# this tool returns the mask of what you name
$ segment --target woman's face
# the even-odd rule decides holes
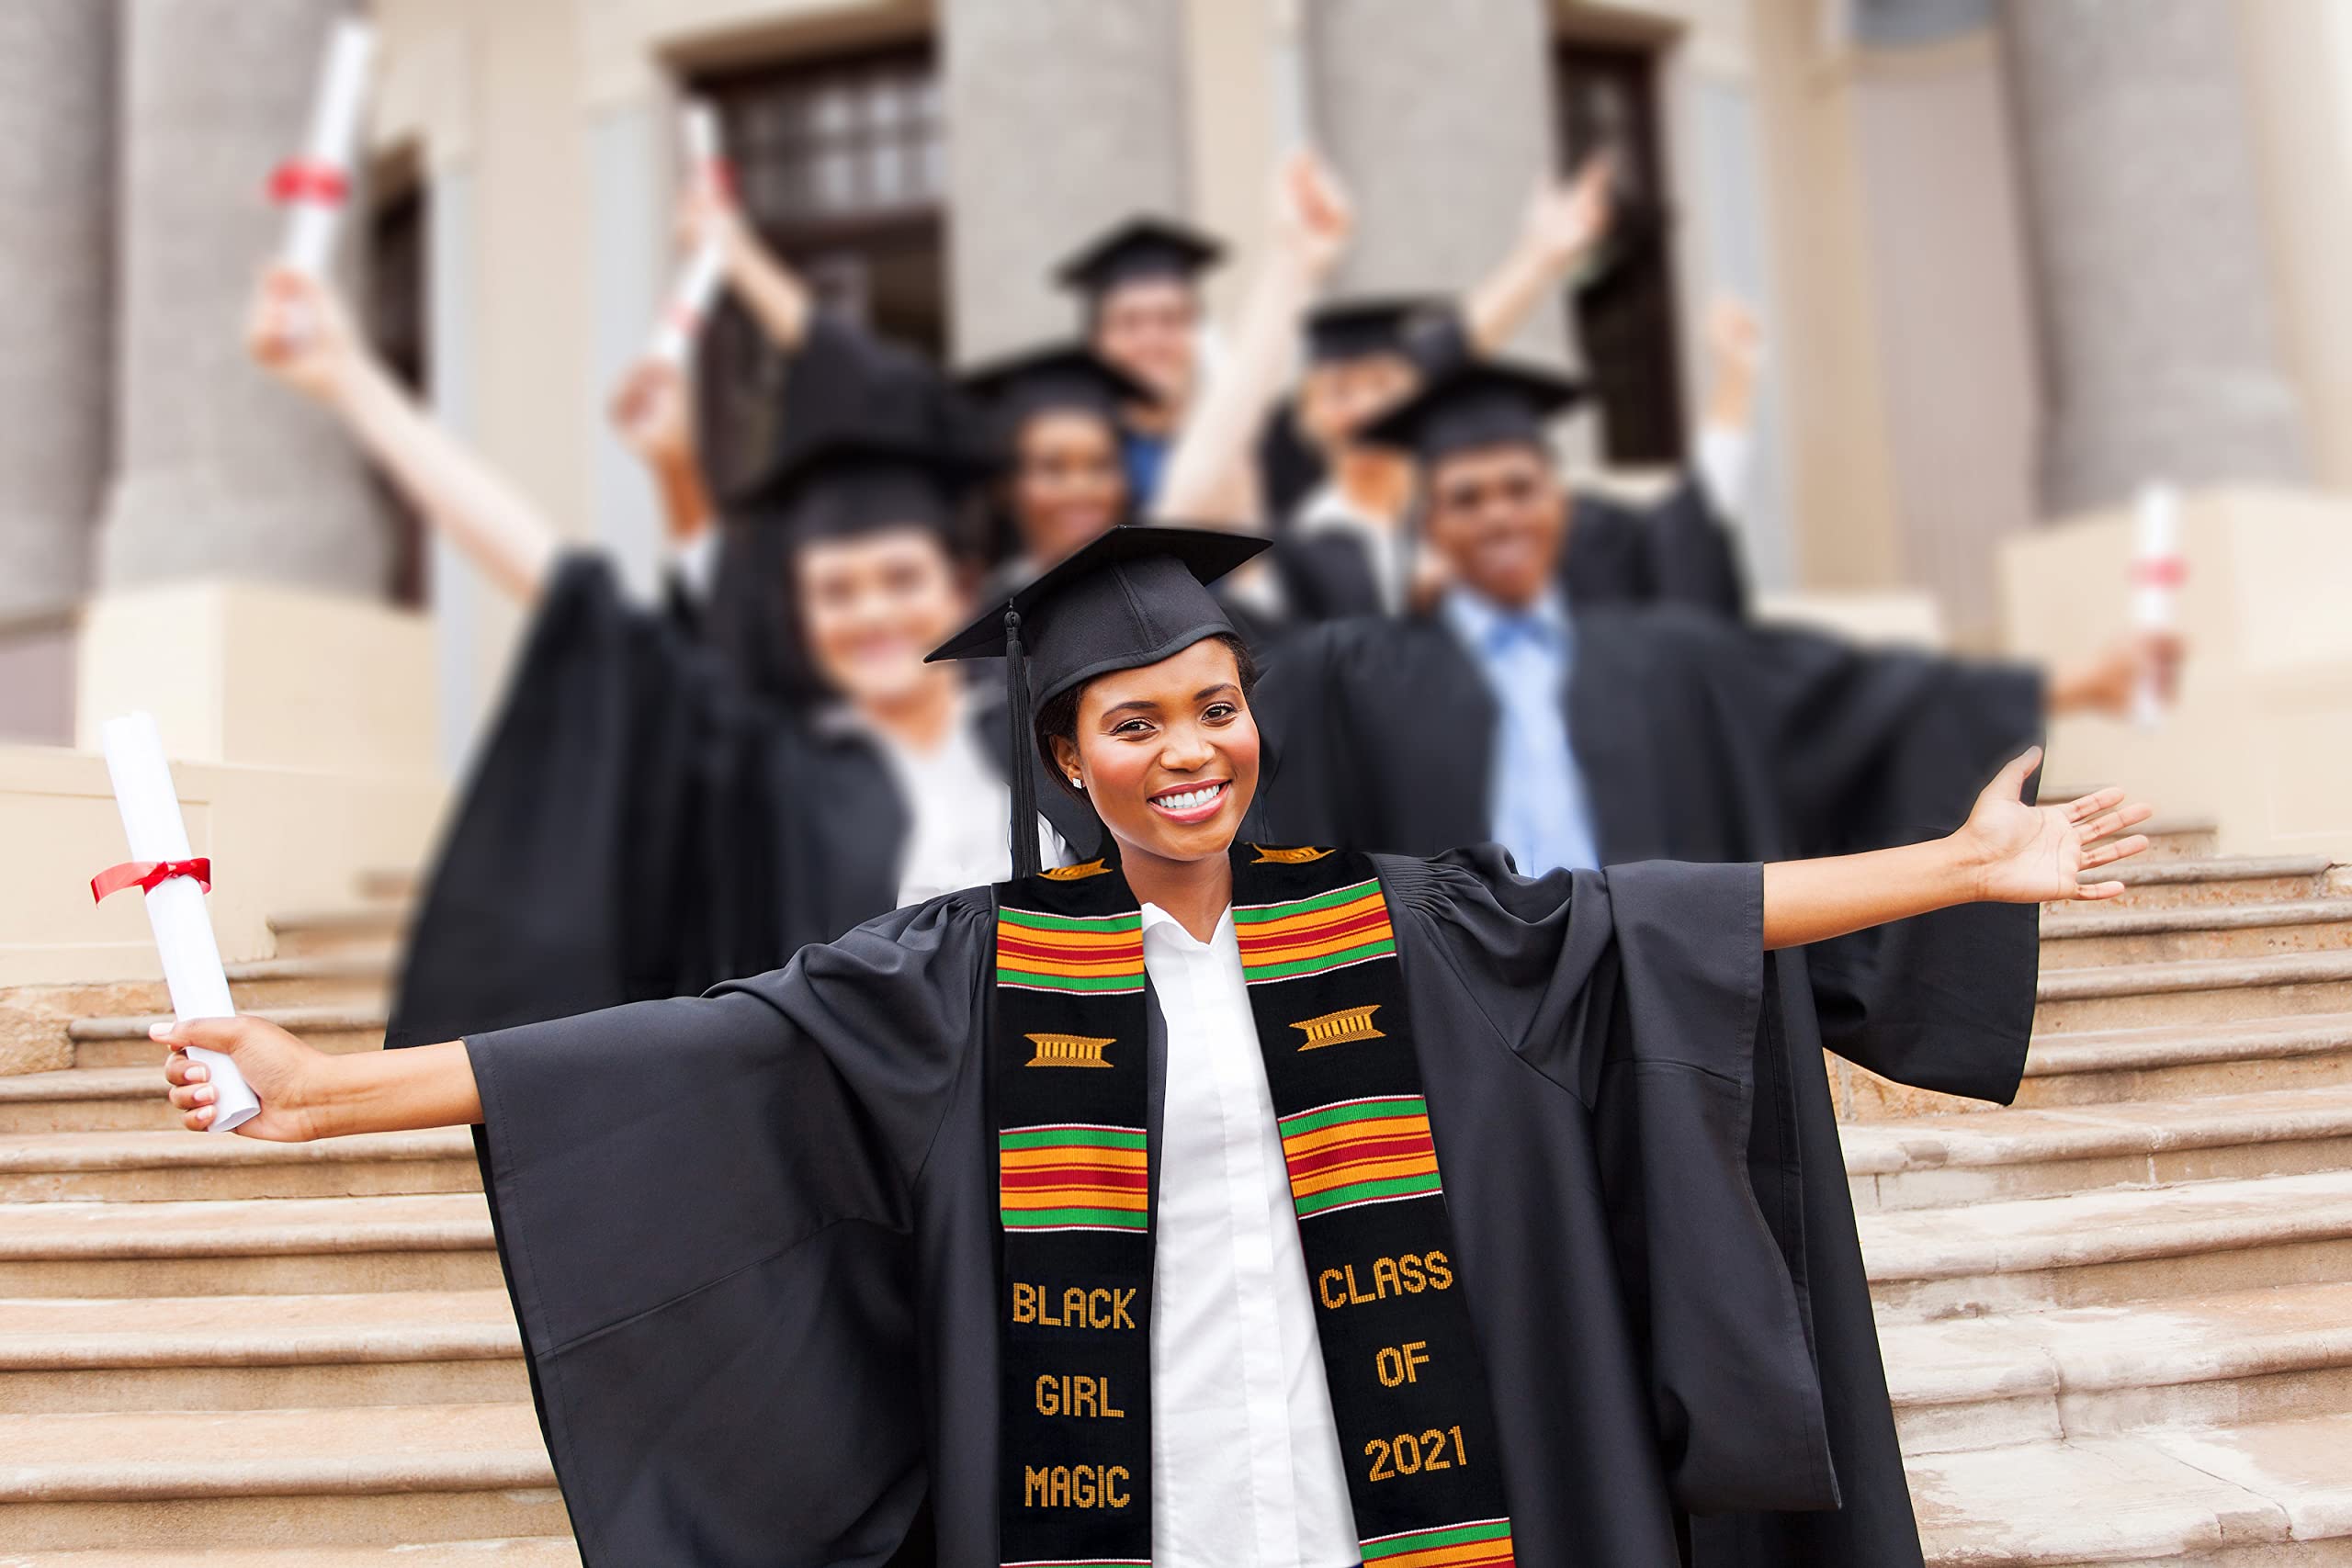
[[[1324,363],[1311,367],[1302,378],[1298,397],[1298,423],[1303,434],[1328,457],[1342,446],[1351,443],[1365,426],[1400,403],[1417,389],[1420,378],[1412,362],[1401,354],[1382,354]]]
[[[1196,293],[1191,284],[1171,277],[1127,281],[1108,292],[1097,306],[1091,345],[1105,359],[1142,382],[1162,403],[1172,409],[1182,409],[1191,396],[1194,367],[1195,333],[1201,310]]]
[[[1212,637],[1151,666],[1099,676],[1081,690],[1074,741],[1057,738],[1053,747],[1065,776],[1077,775],[1095,810],[1120,843],[1123,854],[1186,863],[1227,853],[1253,796],[1259,775],[1261,739],[1242,691],[1234,654],[1226,643]]]
[[[1017,464],[1012,482],[1012,508],[1024,552],[1040,566],[1053,564],[1118,524],[1127,508],[1127,484],[1117,435],[1111,424],[1099,415],[1077,410],[1046,410],[1023,420],[1016,443]]]
[[[831,685],[854,704],[891,701],[913,691],[929,674],[923,656],[953,634],[967,619],[967,601],[953,561],[933,531],[911,525],[804,546],[798,559],[798,592],[802,623],[815,666]]]

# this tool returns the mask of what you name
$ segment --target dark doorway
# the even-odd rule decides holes
[[[373,175],[379,194],[370,207],[366,257],[364,329],[388,368],[410,393],[428,401],[430,205],[427,186],[413,157],[387,161]],[[379,474],[373,476],[382,513],[395,534],[388,592],[394,604],[415,608],[425,604],[429,554],[426,525],[397,491]]]
[[[769,245],[805,278],[820,299],[877,334],[940,356],[948,337],[944,244],[944,127],[935,55],[927,42],[698,78],[690,89],[716,106],[744,212]],[[699,389],[707,468],[723,487],[747,479],[775,448],[773,419],[786,364],[741,307],[729,304],[715,316],[699,349]]]
[[[1559,45],[1555,59],[1557,142],[1564,169],[1602,147],[1614,149],[1620,172],[1619,206],[1613,231],[1596,266],[1570,297],[1602,423],[1602,456],[1611,465],[1679,466],[1685,458],[1687,437],[1675,292],[1674,220],[1657,106],[1657,55],[1642,47],[1569,40]]]

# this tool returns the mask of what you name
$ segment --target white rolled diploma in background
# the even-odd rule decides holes
[[[348,179],[357,139],[375,40],[373,29],[364,21],[348,18],[337,22],[328,39],[300,167],[312,178],[328,170]],[[344,202],[298,189],[288,197],[290,209],[283,259],[287,265],[311,276],[323,276],[330,264]]]
[[[2132,570],[2134,628],[2143,634],[2168,632],[2177,625],[2177,592],[2184,567],[2180,534],[2178,492],[2170,485],[2159,482],[2144,486],[2137,499],[2134,555]],[[2133,722],[2146,729],[2161,725],[2165,713],[2164,700],[2154,670],[2143,670],[2133,698]]]
[[[187,860],[192,853],[157,728],[151,715],[138,712],[103,723],[102,745],[132,860],[150,862]],[[145,892],[144,903],[178,1020],[234,1017],[234,1010],[200,886],[189,877],[174,877]],[[229,1132],[259,1112],[259,1101],[229,1056],[193,1046],[188,1055],[206,1065],[216,1096],[211,1132]]]
[[[725,256],[719,240],[714,234],[698,242],[675,284],[656,333],[650,355],[662,363],[679,367],[685,365],[702,324],[723,282]],[[718,114],[708,103],[689,102],[682,112],[682,132],[689,180],[710,189],[723,181]]]

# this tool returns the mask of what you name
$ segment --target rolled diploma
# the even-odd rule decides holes
[[[708,103],[697,100],[685,105],[682,113],[682,130],[685,155],[692,176],[697,179],[715,179],[718,161],[721,155],[718,118],[716,109]]]
[[[315,101],[302,161],[311,168],[333,168],[348,175],[358,135],[360,118],[375,39],[373,29],[363,21],[349,17],[335,24],[324,51],[320,90]],[[330,263],[342,209],[339,204],[297,197],[291,204],[284,256],[286,264],[312,276],[322,276]]]
[[[656,333],[651,352],[656,358],[676,367],[685,364],[696,335],[724,278],[725,256],[719,242],[714,239],[702,242],[692,254],[675,286]]]
[[[188,859],[192,853],[155,723],[150,715],[140,712],[107,721],[101,728],[102,745],[132,860],[158,862]],[[144,902],[177,1019],[230,1018],[235,1013],[200,886],[192,879],[175,876],[146,891]],[[202,1047],[190,1047],[188,1055],[206,1065],[216,1097],[211,1132],[229,1132],[259,1112],[258,1100],[230,1057]]]
[[[2133,625],[2142,633],[2168,631],[2177,624],[2178,579],[2182,562],[2177,491],[2168,484],[2156,483],[2143,487],[2137,502],[2133,570]],[[2160,725],[2165,708],[2154,675],[2143,671],[2133,699],[2133,720],[2143,728]]]
[[[724,252],[715,238],[699,243],[680,274],[655,334],[651,353],[655,358],[673,366],[684,366],[724,277]],[[682,112],[682,135],[689,178],[716,192],[720,183],[719,120],[715,108],[704,101],[686,103]]]

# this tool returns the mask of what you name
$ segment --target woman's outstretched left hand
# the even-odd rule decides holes
[[[2109,867],[2147,849],[2150,840],[2143,834],[2117,837],[2152,817],[2153,806],[2127,800],[2127,791],[2113,786],[2061,805],[2028,806],[2021,797],[2025,782],[2042,757],[2038,746],[2009,762],[1978,797],[1968,821],[1953,837],[1978,875],[1978,900],[2017,903],[2072,902],[2112,898],[2125,891],[2126,884],[2114,880],[2086,880],[2085,874]]]

